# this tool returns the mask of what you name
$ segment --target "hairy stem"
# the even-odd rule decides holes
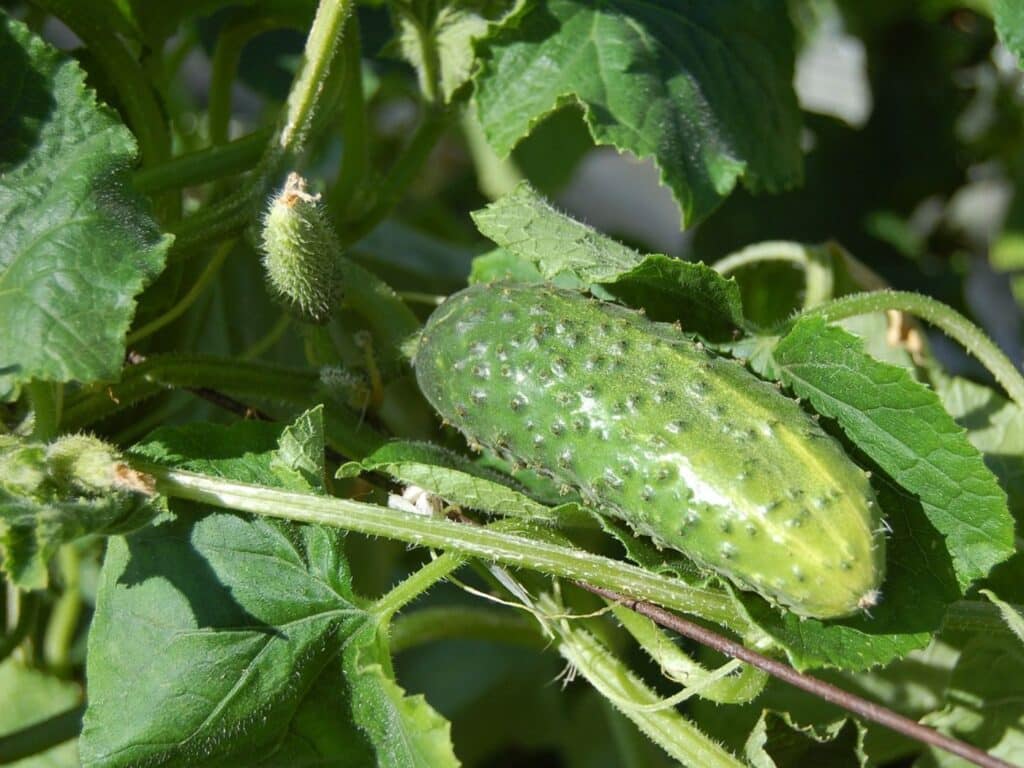
[[[159,492],[171,497],[184,498],[215,506],[301,522],[337,527],[398,540],[414,545],[449,550],[457,553],[606,586],[719,623],[740,634],[749,633],[753,630],[724,594],[651,573],[640,568],[608,558],[502,530],[500,525],[478,528],[354,501],[282,491],[169,468],[133,459],[133,466],[154,478]]]
[[[449,552],[439,556],[413,573],[374,603],[372,611],[386,621],[390,621],[391,617],[406,605],[414,600],[435,584],[451,574],[465,563],[465,557],[458,554]]]
[[[354,6],[353,0],[320,0],[306,43],[303,62],[292,85],[275,142],[271,144],[264,159],[265,170],[272,176],[277,172],[277,166],[289,156],[301,151],[309,137],[311,127],[320,112],[333,106],[332,99],[323,96],[338,90],[338,82],[345,74],[338,61],[337,52],[345,26]]]
[[[993,375],[1017,405],[1024,407],[1024,377],[1016,367],[983,331],[954,309],[930,297],[910,292],[887,290],[849,295],[819,306],[804,313],[801,317],[818,316],[830,321],[837,321],[848,317],[890,310],[907,312],[934,325],[961,344],[965,350],[976,357]]]

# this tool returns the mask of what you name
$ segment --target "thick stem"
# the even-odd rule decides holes
[[[349,245],[361,239],[378,225],[395,207],[401,199],[408,186],[419,172],[447,125],[449,114],[446,110],[431,109],[424,115],[418,128],[388,172],[386,179],[378,191],[376,202],[372,208],[357,220],[348,224],[340,234],[344,245]]]
[[[686,612],[725,626],[741,635],[753,631],[725,595],[712,590],[696,587],[611,559],[501,530],[500,525],[478,528],[349,500],[293,493],[168,468],[134,460],[134,467],[153,476],[160,493],[225,508],[300,522],[337,527],[406,542],[410,544],[448,550],[464,555],[598,584]]]
[[[271,127],[263,127],[233,141],[180,155],[161,164],[141,169],[133,175],[134,187],[141,192],[149,194],[162,191],[198,185],[246,172],[256,166],[273,132]]]
[[[80,588],[80,555],[74,543],[62,547],[58,554],[58,564],[63,583],[63,592],[54,607],[47,625],[43,648],[43,656],[48,666],[59,675],[66,675],[71,668],[70,655],[71,647],[74,641],[82,611],[82,598]]]
[[[386,621],[390,621],[393,615],[425,592],[431,587],[451,574],[464,564],[466,558],[456,553],[446,553],[439,556],[413,573],[374,603],[372,611]]]
[[[267,31],[283,26],[282,20],[271,17],[260,17],[253,20],[240,15],[235,21],[227,23],[218,36],[211,66],[210,86],[208,102],[208,127],[210,144],[214,146],[227,143],[229,139],[230,118],[232,113],[232,91],[242,53],[246,45],[255,37]]]
[[[59,434],[59,424],[61,419],[62,399],[60,385],[49,382],[37,381],[33,380],[26,387],[33,413],[34,422],[32,434],[32,439],[41,442],[46,442],[51,440]]]
[[[660,708],[661,698],[641,681],[617,658],[595,638],[587,632],[573,627],[565,619],[545,622],[557,635],[559,653],[601,693],[644,733],[675,759],[692,768],[742,768],[742,763],[702,732],[691,722],[670,707]],[[560,606],[544,594],[538,602],[538,607],[547,614],[560,612]]]
[[[276,165],[283,159],[300,151],[308,138],[311,127],[320,111],[332,107],[322,95],[336,90],[336,85],[330,80],[344,77],[344,73],[336,60],[336,55],[345,25],[354,6],[353,0],[321,0],[307,39],[303,61],[290,91],[283,120],[275,142],[269,149],[264,161],[266,171],[272,176],[277,172]]]
[[[1018,406],[1024,407],[1024,378],[1017,368],[983,331],[954,309],[930,297],[910,292],[882,291],[855,294],[843,297],[805,312],[801,317],[818,316],[830,321],[837,321],[848,317],[890,310],[907,312],[936,326],[963,346],[965,350],[976,357],[989,370]]]

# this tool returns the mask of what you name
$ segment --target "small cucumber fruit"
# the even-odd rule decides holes
[[[879,509],[865,474],[800,406],[732,360],[716,356],[668,325],[651,322],[639,313],[549,286],[500,283],[473,286],[451,297],[433,313],[424,329],[414,363],[419,385],[438,412],[474,442],[554,477],[604,513],[621,519],[662,546],[671,547],[747,588],[804,616],[835,619],[875,605],[884,571],[884,540]]]
[[[341,285],[339,277],[340,244],[320,202],[320,196],[309,193],[304,179],[296,173],[291,173],[282,189],[271,201],[263,220],[262,237],[263,263],[268,284],[275,297],[300,320],[317,324],[327,323],[341,299]]]

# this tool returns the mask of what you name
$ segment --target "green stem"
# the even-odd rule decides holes
[[[9,631],[0,636],[0,661],[6,660],[28,635],[35,625],[39,614],[39,597],[33,593],[19,592],[17,622]]]
[[[160,493],[225,508],[296,521],[342,528],[403,541],[409,544],[451,550],[459,554],[535,570],[606,587],[721,624],[742,635],[752,629],[724,594],[651,573],[635,566],[590,553],[553,544],[502,530],[500,525],[479,528],[349,500],[293,493],[169,468],[133,460],[137,469],[152,475]]]
[[[0,764],[9,764],[46,751],[67,741],[76,738],[81,731],[85,705],[81,704],[40,722],[35,723],[15,732],[0,737]]]
[[[465,556],[449,552],[439,556],[416,571],[376,601],[371,611],[387,622],[396,613],[418,597],[439,581],[447,577],[465,563]]]
[[[807,311],[800,317],[813,316],[821,317],[831,322],[858,315],[894,310],[907,312],[936,326],[963,346],[965,350],[976,357],[993,375],[1017,405],[1024,407],[1024,378],[1015,366],[984,332],[955,310],[933,298],[916,293],[889,290],[849,295]]]
[[[796,242],[786,241],[768,241],[749,246],[723,258],[711,266],[720,274],[726,275],[752,265],[768,262],[790,262],[803,270],[805,278],[804,310],[819,305],[832,297],[834,288],[833,258],[828,249],[836,246],[807,246]]]
[[[294,80],[280,124],[266,148],[253,178],[236,192],[204,208],[178,225],[173,231],[176,238],[170,257],[171,263],[188,257],[199,248],[239,234],[252,222],[269,186],[285,167],[303,148],[311,135],[314,122],[322,112],[331,112],[342,78],[339,73],[342,68],[334,62],[336,51],[346,21],[353,7],[353,0],[321,0],[307,39],[303,62]]]
[[[76,431],[151,397],[172,389],[211,389],[237,397],[248,403],[259,403],[261,408],[275,418],[293,419],[295,408],[308,408],[322,401],[318,372],[273,365],[263,362],[196,356],[163,356],[124,369],[121,382],[83,393],[68,404],[62,423],[63,431]],[[329,404],[324,414],[325,436],[329,445],[344,456],[357,459],[372,453],[385,439],[354,411]]]
[[[50,616],[46,629],[43,646],[43,656],[48,666],[59,675],[67,674],[70,669],[70,650],[75,638],[82,609],[82,598],[80,590],[80,555],[74,543],[62,546],[58,553],[58,565],[63,583],[63,591]]]
[[[256,207],[262,196],[262,188],[259,183],[251,182],[246,184],[238,191],[216,202],[204,206],[201,210],[178,223],[171,231],[175,238],[169,258],[170,265],[192,255],[201,248],[209,247],[226,239],[239,236],[254,218]]]
[[[263,127],[233,141],[184,154],[157,165],[141,169],[133,175],[135,189],[147,194],[203,184],[250,170],[257,164],[273,131],[271,127]]]
[[[234,247],[234,241],[228,241],[219,245],[216,251],[200,275],[185,296],[173,306],[170,310],[128,335],[126,342],[128,346],[134,345],[171,323],[185,313],[202,294],[219,272],[224,262]]]
[[[68,403],[61,427],[66,431],[74,431],[168,389],[208,388],[257,399],[269,399],[310,406],[315,401],[318,374],[314,371],[284,367],[258,362],[244,362],[233,359],[196,356],[162,356],[124,369],[122,380],[101,390],[88,393]]]
[[[573,627],[565,620],[546,622],[557,634],[559,653],[647,736],[682,764],[699,768],[742,768],[743,764],[671,707],[656,708],[663,699],[634,675],[631,670],[589,633]],[[561,607],[547,595],[542,595],[537,605],[547,614],[561,613]]]
[[[536,624],[524,617],[504,611],[500,611],[472,606],[447,606],[421,609],[401,614],[393,623],[390,636],[390,650],[395,654],[423,644],[448,639],[469,639],[500,644],[509,644],[541,651],[550,644],[538,630]]]
[[[430,109],[422,119],[416,131],[398,158],[388,172],[387,178],[378,190],[376,203],[370,210],[355,221],[345,225],[341,234],[343,245],[349,245],[361,239],[372,230],[394,209],[405,193],[408,186],[419,172],[448,123],[449,113],[444,110]]]
[[[208,104],[208,127],[210,142],[214,146],[227,143],[229,138],[230,119],[232,112],[232,92],[241,56],[246,45],[256,36],[283,25],[280,19],[265,16],[254,19],[239,16],[232,22],[228,22],[218,35],[211,66],[210,86]]]
[[[369,141],[369,130],[362,79],[361,38],[357,15],[353,15],[342,43],[342,61],[345,82],[343,87],[341,108],[343,156],[337,181],[327,195],[327,205],[336,223],[344,221],[351,206],[356,191],[368,175],[370,168]]]
[[[290,316],[286,314],[281,314],[267,333],[242,352],[238,357],[242,360],[253,360],[257,359],[274,345],[288,329],[291,324],[292,320]]]
[[[59,424],[61,419],[62,401],[62,391],[59,384],[33,380],[26,387],[32,409],[34,421],[32,439],[41,442],[48,442],[59,434]]]
[[[948,607],[943,625],[944,629],[951,630],[990,634],[1012,634],[1012,630],[1004,621],[997,607],[993,604],[974,600],[962,600],[954,603]],[[1024,612],[1024,606],[1012,605],[1013,609],[1019,612]]]
[[[275,142],[271,144],[264,159],[265,170],[271,176],[275,175],[279,167],[288,157],[301,151],[308,140],[311,128],[320,113],[333,107],[332,99],[324,98],[324,94],[336,93],[344,76],[343,69],[335,59],[345,25],[354,6],[354,0],[320,0],[306,43],[303,62],[291,87],[284,115]]]

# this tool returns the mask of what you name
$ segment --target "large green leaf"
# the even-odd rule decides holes
[[[541,2],[485,43],[484,64],[475,80],[479,119],[490,142],[498,153],[505,155],[547,115],[574,99],[581,106],[594,141],[655,160],[689,223],[709,213],[741,178],[753,189],[771,191],[791,186],[801,178],[800,119],[792,84],[794,63],[793,36],[785,4],[764,0],[722,0],[712,3],[695,0],[609,0],[599,3],[576,0]]]
[[[906,370],[874,360],[862,350],[860,340],[818,318],[805,318],[780,342],[773,355],[784,380],[799,396],[809,398],[817,411],[836,420],[853,442],[904,488],[918,497],[929,521],[944,538],[961,588],[984,575],[1014,552],[1013,520],[1007,509],[1007,497],[975,447],[969,443],[965,430],[945,411],[935,393],[912,379]]]
[[[171,238],[162,237],[141,200],[133,194],[125,176],[137,156],[133,137],[108,109],[97,104],[78,65],[32,35],[26,27],[5,17],[0,20],[0,58],[4,63],[0,77],[0,127],[6,139],[0,144],[0,364],[0,397],[29,380],[90,382],[115,379],[124,359],[124,336],[134,315],[135,297],[160,270]]]
[[[376,631],[383,619],[353,593],[341,533],[333,529],[291,524],[222,512],[200,504],[173,500],[168,514],[133,536],[111,540],[104,563],[88,653],[90,698],[81,745],[85,766],[155,764],[174,766],[391,766],[434,765],[411,747],[406,760],[393,759],[394,741],[436,744],[432,733],[441,719],[422,700],[406,700],[388,674],[380,673],[369,686],[346,666],[350,647],[365,648],[367,627]],[[323,471],[323,440],[320,410],[308,412],[283,432],[266,423],[244,422],[228,428],[205,424],[158,430],[135,452],[148,460],[247,482],[308,492],[319,490]],[[395,708],[397,731],[380,732],[360,718],[369,741],[357,729],[352,710],[354,700],[362,707]],[[387,661],[387,646],[379,646],[375,659]]]

